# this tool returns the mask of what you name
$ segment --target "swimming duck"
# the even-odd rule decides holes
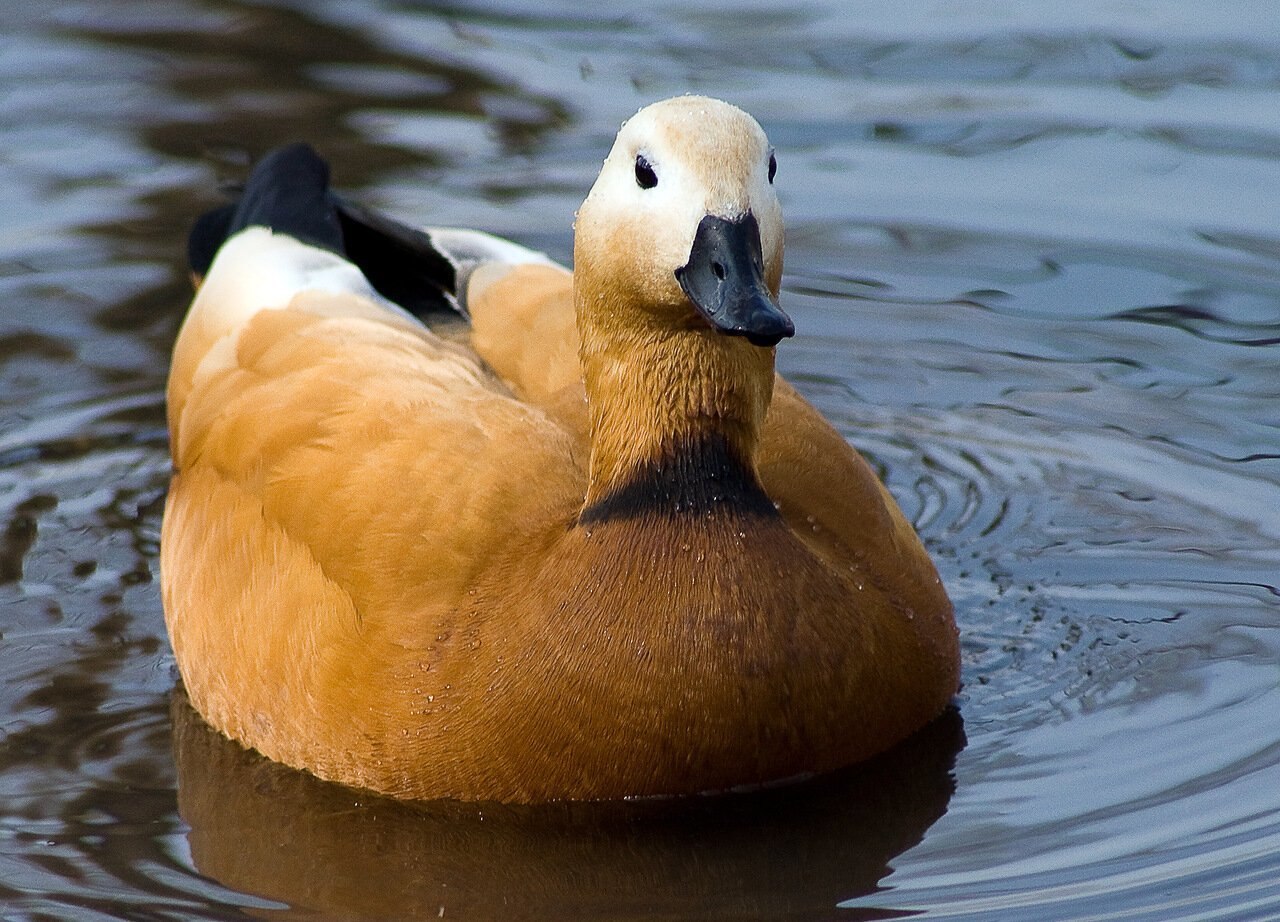
[[[328,779],[402,798],[523,802],[685,794],[769,783],[846,766],[886,750],[943,711],[958,686],[958,641],[951,606],[921,541],[867,463],[774,369],[775,346],[794,329],[778,302],[784,246],[773,149],[754,118],[719,100],[683,96],[645,107],[623,127],[576,219],[573,272],[510,242],[466,230],[414,230],[349,203],[328,190],[328,167],[304,144],[277,150],[254,169],[239,201],[199,220],[189,244],[199,287],[175,345],[167,396],[174,471],[163,522],[160,575],[167,626],[189,699],[214,728],[269,757]],[[437,322],[437,308],[457,308],[470,326]]]

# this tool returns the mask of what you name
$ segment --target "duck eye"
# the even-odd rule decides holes
[[[638,186],[643,189],[650,189],[656,186],[658,181],[658,177],[652,166],[643,155],[637,155],[635,162],[635,175]]]
[[[776,157],[772,152],[770,155],[768,167],[768,180],[770,184],[772,184],[776,175],[777,167]]]

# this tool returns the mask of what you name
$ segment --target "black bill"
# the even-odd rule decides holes
[[[729,335],[743,336],[757,346],[774,347],[782,338],[794,335],[794,324],[781,309],[763,279],[762,250],[758,223],[750,211],[742,217],[733,220],[707,215],[699,224],[687,264],[676,270],[675,275],[683,290],[706,320],[717,330]]]

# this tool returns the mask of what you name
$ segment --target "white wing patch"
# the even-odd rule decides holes
[[[378,294],[358,268],[340,255],[302,242],[286,234],[275,234],[268,227],[248,227],[227,240],[219,250],[200,287],[192,309],[199,312],[208,332],[224,335],[240,328],[261,310],[285,308],[299,293],[311,291],[355,296],[397,317],[418,323],[412,316]]]
[[[515,265],[528,264],[557,265],[544,254],[527,248],[506,239],[482,232],[468,229],[427,227],[422,229],[430,236],[432,244],[458,268],[465,270],[484,262],[497,262]]]

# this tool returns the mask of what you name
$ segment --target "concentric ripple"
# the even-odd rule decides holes
[[[957,761],[957,795],[923,844],[897,861],[885,893],[844,904],[860,911],[918,911],[937,918],[1117,919],[1268,918],[1280,908],[1275,848],[1280,841],[1280,727],[1274,717],[1280,668],[1275,547],[1280,546],[1280,482],[1265,469],[1142,435],[1126,399],[1096,400],[1111,375],[1112,359],[1062,363],[1000,349],[1007,381],[1024,377],[1019,365],[1035,365],[1044,405],[986,402],[961,412],[949,406],[956,395],[927,387],[917,390],[918,408],[905,418],[861,403],[863,345],[826,339],[804,349],[800,368],[853,368],[847,379],[815,376],[809,391],[855,444],[875,460],[936,555],[963,622],[966,685],[961,697],[969,744]],[[933,311],[870,295],[843,305],[850,327],[873,329],[886,305],[898,311],[892,325],[909,324],[903,313]],[[986,362],[981,345],[933,345],[927,362],[963,376]],[[1200,397],[1192,392],[1181,408],[1187,434],[1197,430]],[[806,286],[809,310],[838,310],[831,297]],[[1016,334],[1019,318],[1007,309],[989,323]],[[1140,375],[1156,362],[1135,351],[1128,364]],[[1084,412],[1064,426],[1074,391]],[[909,387],[909,371],[884,387]]]

